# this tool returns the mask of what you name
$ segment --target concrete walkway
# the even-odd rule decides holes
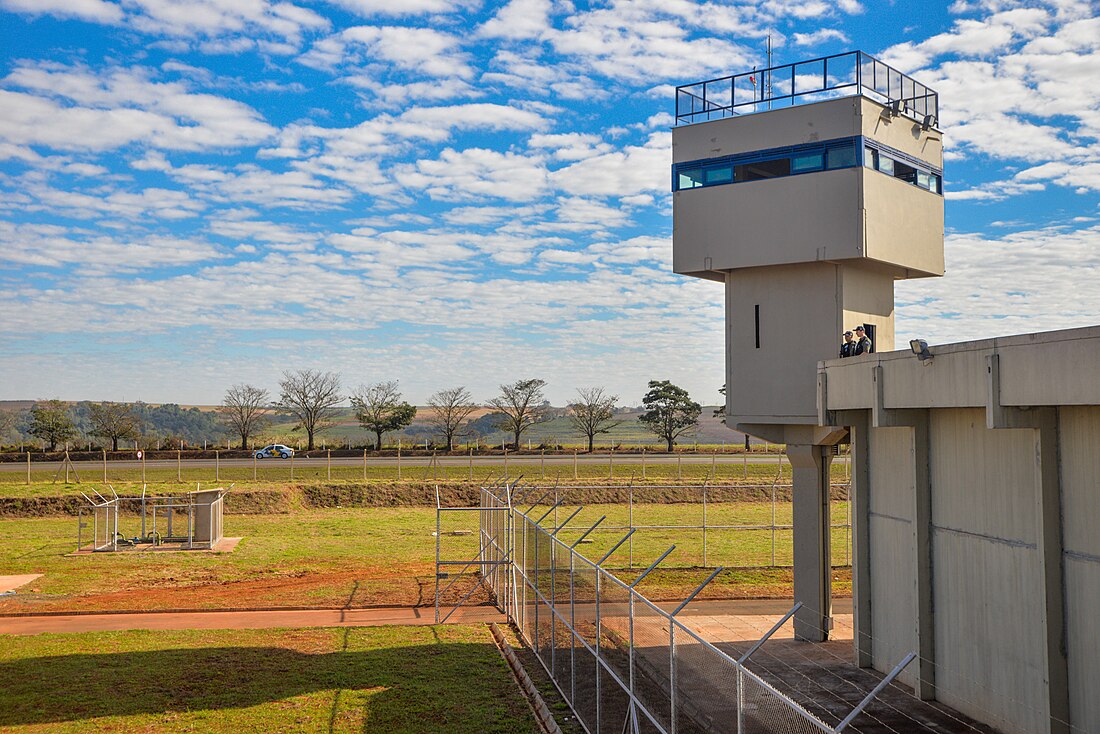
[[[41,577],[43,574],[25,574],[23,575],[6,575],[0,576],[0,593],[12,591]]]
[[[393,625],[430,625],[435,623],[434,608],[420,607],[390,607],[386,608],[335,610],[331,609],[309,610],[181,612],[163,612],[63,615],[0,616],[0,634],[29,635],[44,633],[128,630],[245,629],[315,627],[355,627]],[[448,623],[471,623],[504,622],[504,617],[493,607],[461,607],[450,616]]]

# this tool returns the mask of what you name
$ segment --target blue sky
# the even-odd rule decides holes
[[[776,64],[859,48],[898,66],[939,91],[947,156],[947,277],[898,284],[898,343],[918,334],[934,343],[1100,323],[1100,26],[1095,2],[982,0],[946,4],[833,0],[691,3],[674,0],[592,3],[521,0],[496,4],[467,0],[0,0],[0,399],[46,398],[214,403],[231,383],[248,382],[274,389],[282,369],[338,370],[347,386],[398,378],[409,399],[422,403],[435,389],[463,384],[486,400],[501,382],[539,375],[555,403],[566,402],[578,386],[602,385],[636,405],[649,378],[672,378],[704,402],[716,402],[723,371],[721,285],[671,275],[669,167],[674,85],[763,66],[765,36],[772,34]]]

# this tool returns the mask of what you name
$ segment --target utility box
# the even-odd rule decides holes
[[[944,273],[942,170],[942,134],[937,128],[938,98],[933,91],[860,51],[677,87],[677,125],[673,130],[674,272],[725,283],[727,423],[754,434],[753,425],[817,425],[816,373],[818,361],[838,357],[843,331],[861,323],[874,333],[875,351],[894,349],[893,282],[900,279],[940,276]]]

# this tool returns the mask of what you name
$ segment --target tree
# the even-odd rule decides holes
[[[602,387],[577,388],[579,399],[568,404],[568,417],[572,427],[587,437],[589,454],[593,451],[594,439],[596,435],[610,432],[612,428],[620,425],[623,421],[613,421],[614,411],[619,397],[606,394]]]
[[[313,450],[315,435],[334,424],[334,418],[337,413],[336,406],[342,401],[340,376],[332,372],[322,372],[311,370],[292,371],[283,372],[284,379],[280,383],[281,396],[277,407],[295,417],[299,421],[295,429],[304,429],[307,434],[307,450]]]
[[[428,405],[434,410],[427,422],[443,434],[448,452],[453,450],[454,439],[469,417],[479,406],[472,402],[472,395],[464,386],[438,391],[428,399]]]
[[[234,385],[226,391],[222,404],[218,410],[226,424],[241,438],[241,449],[248,450],[249,438],[263,430],[269,422],[269,409],[270,395],[267,390],[246,384]]]
[[[14,431],[17,421],[18,412],[5,410],[0,410],[0,443],[3,443]]]
[[[701,405],[691,400],[687,391],[666,380],[648,382],[649,392],[643,397],[643,405],[647,411],[639,419],[648,429],[660,438],[666,441],[668,452],[674,451],[674,440],[687,430],[696,426],[702,410]]]
[[[500,385],[501,395],[488,401],[488,404],[503,414],[502,427],[513,434],[516,448],[519,448],[522,433],[528,428],[546,418],[547,412],[544,402],[543,388],[548,384],[542,379],[528,379],[505,385]]]
[[[383,433],[401,429],[411,424],[416,415],[416,407],[404,401],[398,388],[398,381],[386,381],[366,386],[360,386],[351,399],[356,417],[362,427],[375,433],[376,437],[376,448],[381,451]]]
[[[39,401],[35,403],[30,412],[30,424],[28,434],[47,442],[49,452],[56,450],[58,443],[66,442],[77,435],[68,404],[54,398],[53,400]]]
[[[139,435],[138,427],[139,422],[130,403],[101,402],[88,405],[88,416],[91,426],[90,435],[111,439],[113,451],[118,451],[118,444],[120,439],[136,439]]]

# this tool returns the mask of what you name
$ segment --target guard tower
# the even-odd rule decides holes
[[[818,426],[817,362],[837,357],[844,330],[864,324],[877,352],[894,349],[894,280],[938,276],[944,273],[942,171],[942,135],[938,128],[938,97],[934,91],[863,52],[856,51],[676,87],[676,126],[673,131],[674,272],[724,283],[726,311],[726,423],[768,441],[785,443],[794,472],[795,596],[804,606],[795,619],[795,635],[806,640],[826,640],[831,626],[828,495],[830,462],[836,445],[847,437],[843,427]]]

